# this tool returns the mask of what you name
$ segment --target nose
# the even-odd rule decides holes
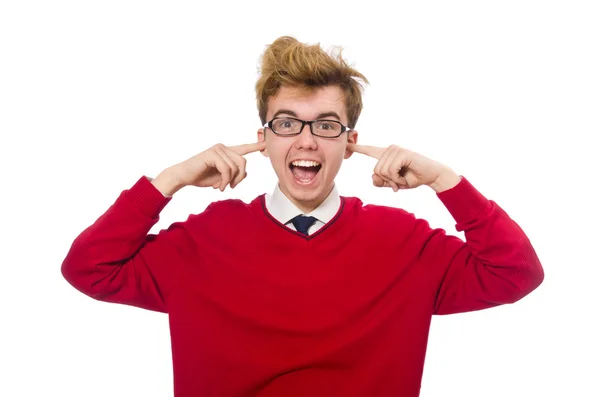
[[[297,134],[295,145],[297,149],[305,149],[316,150],[318,146],[315,137],[311,132],[309,124],[305,124],[302,130],[298,136]]]

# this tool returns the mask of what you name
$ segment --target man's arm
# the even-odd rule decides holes
[[[186,229],[191,220],[172,224],[168,229],[160,231],[157,235],[147,235],[151,228],[159,219],[159,214],[171,199],[172,195],[185,186],[212,187],[223,191],[228,185],[235,188],[246,176],[246,161],[242,156],[265,148],[264,142],[229,147],[218,144],[180,163],[166,169],[153,180],[142,176],[130,190],[125,190],[107,211],[75,239],[61,267],[62,274],[76,289],[98,300],[131,305],[158,311],[166,311],[166,303],[171,286],[175,283],[180,270],[188,263],[199,260],[197,253],[199,248]]]
[[[187,232],[184,223],[175,223],[166,230],[162,230],[156,235],[148,234],[149,230],[159,221],[159,214],[171,199],[159,191],[146,177],[142,177],[128,190],[123,191],[113,205],[100,217],[74,240],[60,270],[65,279],[79,291],[97,300],[141,307],[146,309],[166,312],[166,299],[169,289],[181,267],[195,255],[194,244]]]
[[[412,241],[421,247],[419,258],[427,267],[434,284],[436,314],[446,314],[476,310],[517,301],[538,287],[543,280],[544,274],[541,264],[528,238],[518,225],[494,202],[487,199],[464,178],[460,176],[449,167],[419,154],[395,145],[384,148],[349,143],[347,147],[350,151],[365,154],[378,160],[373,172],[373,182],[375,186],[392,188],[395,192],[425,185],[433,189],[457,222],[456,229],[465,232],[466,243],[457,237],[448,235],[441,229],[432,230],[426,221],[413,219],[406,221],[415,224]]]
[[[495,202],[487,199],[463,177],[459,183],[452,187],[446,186],[438,191],[437,195],[456,221],[456,230],[465,233],[466,242],[455,236],[449,236],[441,229],[431,230],[425,220],[417,220],[415,234],[423,236],[423,246],[420,257],[421,262],[430,267],[436,293],[434,314],[448,314],[478,310],[503,304],[514,303],[530,293],[542,283],[544,274],[540,261],[528,237],[515,221]]]

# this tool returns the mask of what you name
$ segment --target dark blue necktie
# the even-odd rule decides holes
[[[302,233],[303,234],[308,235],[308,229],[315,223],[317,219],[315,217],[309,216],[299,215],[294,218],[291,221],[298,232]]]

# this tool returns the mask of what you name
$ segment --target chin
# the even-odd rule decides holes
[[[304,191],[296,189],[291,189],[290,194],[294,200],[302,203],[311,204],[318,200],[323,194],[323,189],[308,191]]]

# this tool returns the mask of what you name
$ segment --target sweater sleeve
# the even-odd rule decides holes
[[[191,238],[185,228],[185,223],[174,223],[168,229],[162,230],[157,234],[148,234],[153,225],[158,222],[160,213],[172,198],[162,195],[150,182],[148,178],[142,177],[129,189],[122,192],[112,206],[74,240],[61,266],[62,276],[77,290],[97,300],[134,306],[155,311],[166,312],[166,301],[170,286],[174,281],[179,270],[196,252]]]
[[[542,266],[532,245],[525,233],[494,201],[487,199],[463,176],[460,183],[451,189],[438,193],[438,197],[450,212],[456,222],[456,230],[465,232],[466,242],[455,236],[449,236],[441,229],[431,230],[425,220],[417,220],[416,232],[425,237],[421,252],[421,259],[430,266],[433,274],[435,296],[434,314],[447,314],[473,311],[515,302],[526,296],[540,285],[544,277]]]

